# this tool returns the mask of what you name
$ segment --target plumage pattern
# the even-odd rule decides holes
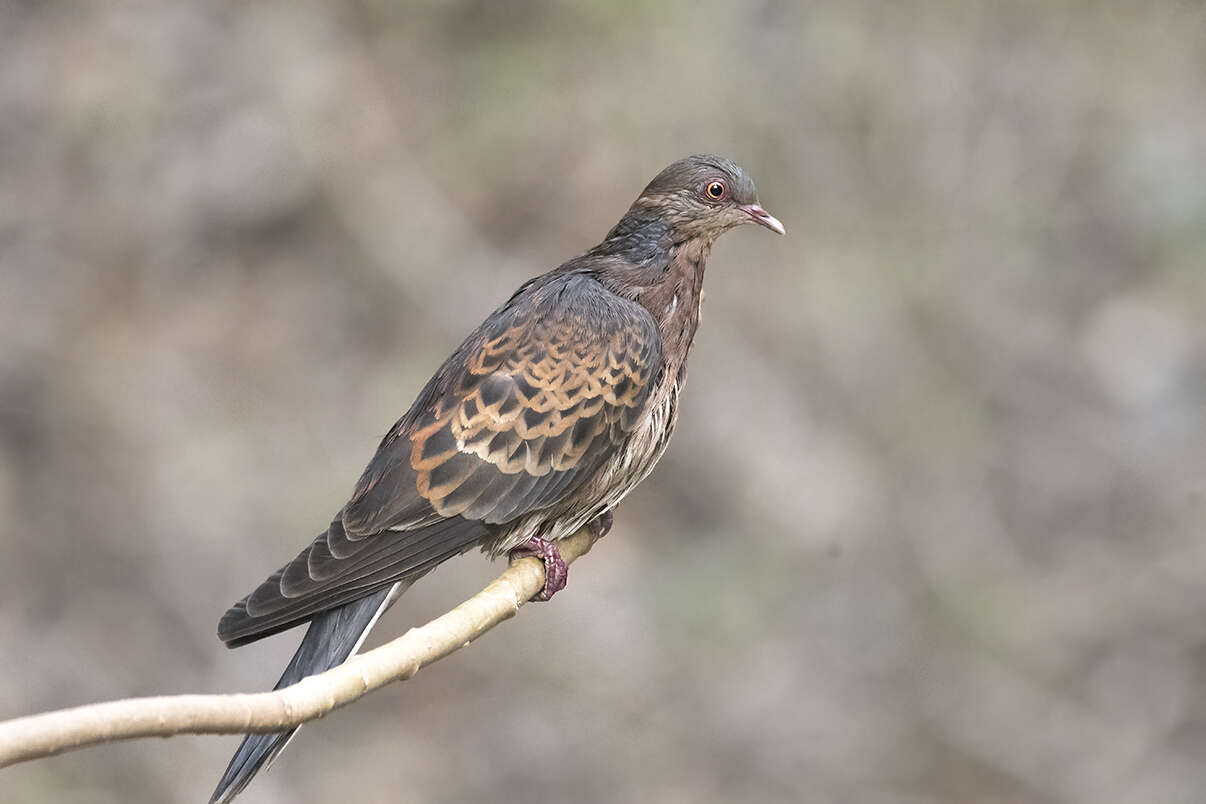
[[[399,591],[449,558],[478,546],[495,556],[520,547],[546,561],[545,600],[565,581],[555,543],[593,520],[610,524],[610,510],[656,466],[674,429],[687,358],[698,322],[704,266],[713,240],[731,227],[752,221],[782,234],[782,225],[759,206],[750,177],[730,161],[706,154],[678,161],[657,176],[598,247],[525,284],[466,339],[436,372],[407,412],[386,434],[343,509],[308,547],[222,616],[218,636],[232,648],[311,620],[315,621],[279,684],[288,684],[345,660]],[[229,801],[285,743],[285,735],[248,737],[227,770],[212,800]]]
[[[368,533],[411,524],[407,520],[426,508],[413,499],[415,491],[439,517],[462,516],[497,525],[558,501],[596,471],[604,459],[622,445],[642,416],[660,360],[660,340],[655,322],[644,307],[614,296],[589,275],[563,274],[526,286],[487,320],[443,366],[410,413],[387,436],[344,512],[349,532]]]

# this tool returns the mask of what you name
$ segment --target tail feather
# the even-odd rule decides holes
[[[413,581],[406,580],[377,591],[366,597],[320,614],[313,619],[298,649],[274,689],[279,689],[296,683],[305,677],[325,671],[342,663],[358,649],[380,615]],[[298,729],[286,732],[247,735],[232,758],[213,794],[209,804],[226,804],[242,791],[260,770],[270,764],[285,747]]]

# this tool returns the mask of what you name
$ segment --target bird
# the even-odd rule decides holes
[[[235,648],[308,622],[309,628],[275,688],[279,689],[336,666],[356,652],[379,617],[411,584],[446,560],[477,547],[491,556],[535,556],[545,564],[545,583],[533,600],[548,600],[566,585],[567,569],[556,543],[588,525],[599,538],[612,527],[614,507],[650,473],[665,451],[676,423],[689,354],[699,322],[705,264],[717,237],[738,225],[753,223],[784,235],[784,225],[761,206],[753,180],[745,170],[720,155],[700,154],[677,160],[658,173],[596,247],[526,282],[455,349],[381,441],[348,500],[317,539],[220,617],[218,636],[228,647]],[[294,731],[246,735],[217,785],[210,804],[229,802],[289,743]]]

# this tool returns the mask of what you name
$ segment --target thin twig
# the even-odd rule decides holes
[[[0,767],[101,743],[141,737],[187,734],[224,734],[280,732],[325,715],[391,682],[408,679],[423,667],[458,650],[511,616],[544,585],[543,563],[533,557],[517,561],[479,593],[442,616],[374,650],[352,657],[346,663],[278,691],[248,694],[179,695],[128,699],[82,706],[0,722]],[[558,545],[567,564],[589,551],[593,538],[591,530],[585,527]]]

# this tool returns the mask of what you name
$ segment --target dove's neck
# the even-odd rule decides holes
[[[653,268],[664,264],[673,242],[673,234],[669,222],[656,210],[638,201],[629,210],[600,244],[590,251],[591,255],[618,257],[638,268]]]
[[[677,244],[671,247],[659,281],[642,288],[636,300],[646,308],[657,322],[662,335],[662,345],[668,368],[677,375],[680,387],[685,378],[686,360],[698,327],[706,262],[712,244],[710,240],[696,239]]]
[[[614,293],[638,303],[647,309],[658,326],[662,337],[662,352],[668,376],[677,379],[680,386],[685,378],[685,363],[699,323],[705,266],[712,244],[711,239],[694,239],[665,246],[655,258],[645,263],[634,264],[629,260],[604,257],[596,274],[597,278]]]
[[[711,236],[683,238],[682,233],[674,228],[662,211],[642,199],[636,202],[602,242],[588,253],[587,257],[603,258],[599,277],[613,292],[637,302],[647,309],[660,327],[668,370],[685,373],[685,362],[699,322],[705,264],[715,238]]]

